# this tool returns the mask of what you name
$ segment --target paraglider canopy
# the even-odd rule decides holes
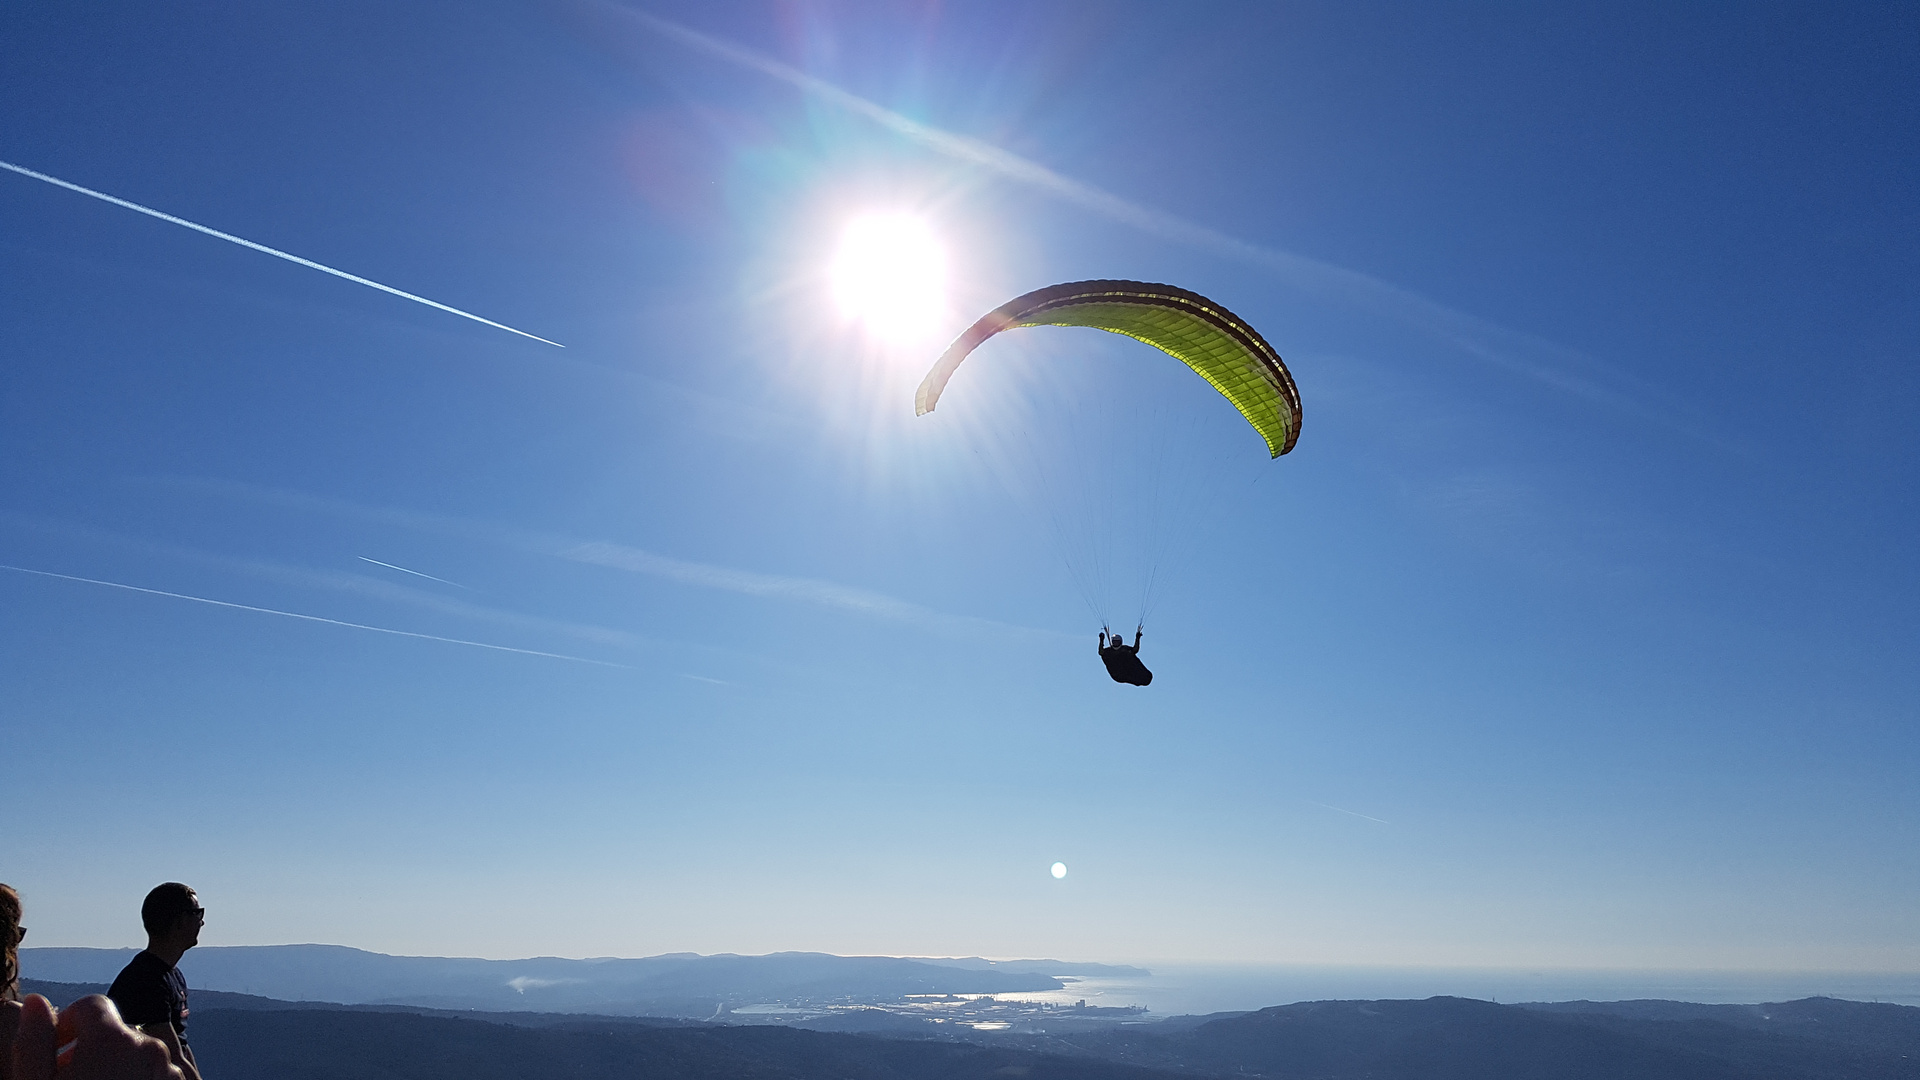
[[[1094,280],[1053,285],[1021,295],[983,316],[954,341],[926,376],[915,395],[918,416],[933,411],[950,377],[964,359],[985,340],[1006,329],[1045,325],[1092,327],[1136,338],[1184,362],[1228,399],[1265,439],[1272,458],[1289,452],[1298,440],[1301,418],[1300,394],[1278,353],[1253,328],[1220,305],[1199,294],[1169,285],[1119,280]]]

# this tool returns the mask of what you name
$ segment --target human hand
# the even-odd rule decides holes
[[[57,1012],[45,998],[33,994],[22,1004],[18,1027],[13,1043],[12,1080],[184,1080],[180,1070],[172,1066],[166,1046],[158,1040],[126,1027],[110,1000],[100,995],[88,996]]]

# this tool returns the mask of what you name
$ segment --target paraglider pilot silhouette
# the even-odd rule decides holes
[[[1137,657],[1144,627],[1138,627],[1132,646],[1125,644],[1122,636],[1116,633],[1110,634],[1104,627],[1099,636],[1099,654],[1110,676],[1114,681],[1143,687],[1150,684],[1154,676]]]

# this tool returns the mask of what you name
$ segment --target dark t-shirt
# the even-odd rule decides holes
[[[174,965],[169,964],[151,952],[143,950],[135,956],[114,981],[108,993],[126,1024],[136,1027],[164,1022],[169,1022],[184,1045],[188,1015],[188,992],[184,977]]]

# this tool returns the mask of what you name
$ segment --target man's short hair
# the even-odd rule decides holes
[[[151,936],[168,932],[180,916],[195,909],[198,905],[196,894],[189,886],[176,882],[168,882],[157,886],[148,893],[142,905],[141,916],[144,927]]]

